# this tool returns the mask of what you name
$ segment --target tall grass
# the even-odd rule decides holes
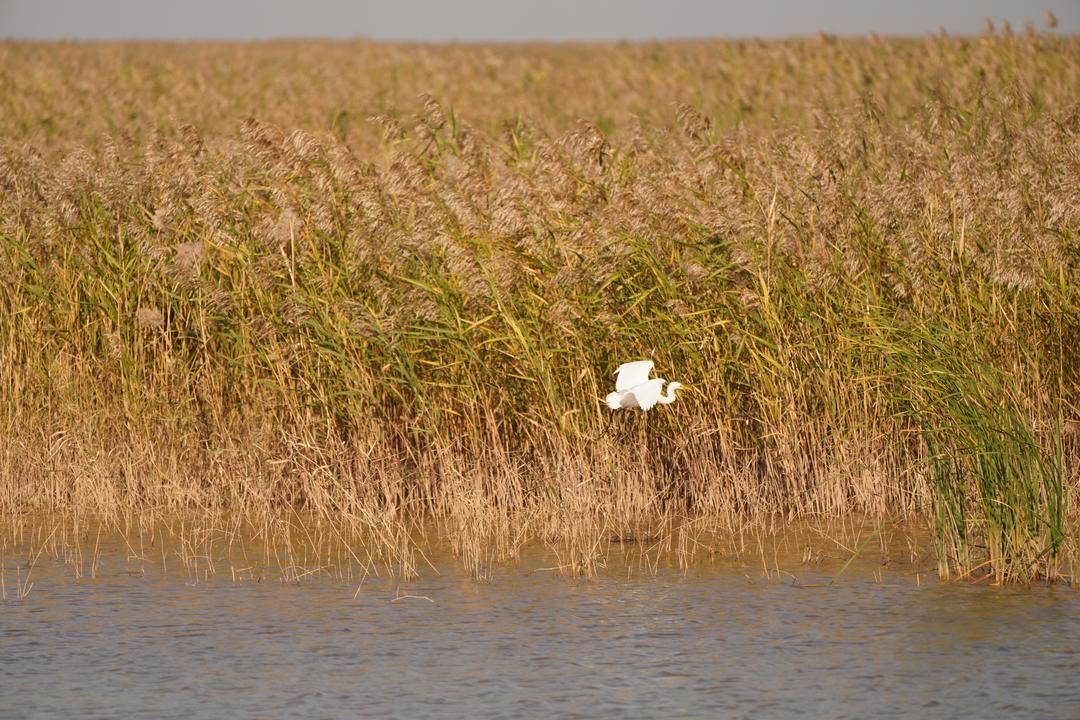
[[[1080,45],[1072,38],[1010,35],[972,39],[849,40],[547,48],[448,48],[358,45],[1,47],[5,140],[0,147],[0,512],[77,511],[112,517],[135,512],[237,513],[258,518],[293,511],[353,526],[389,549],[403,546],[411,522],[434,521],[467,558],[510,555],[529,537],[561,544],[583,565],[611,538],[668,537],[684,527],[716,529],[858,514],[933,518],[938,531],[942,573],[1025,581],[1055,576],[1077,533],[1067,495],[1076,486],[1080,228]],[[690,384],[696,392],[648,416],[608,413],[600,402],[620,361],[651,356],[664,376]],[[96,70],[78,82],[59,71],[78,62]],[[600,86],[576,69],[585,59],[608,85]],[[368,100],[350,100],[347,80]]]
[[[1061,567],[1064,539],[1066,534],[1065,487],[1060,428],[1051,426],[1040,438],[1024,410],[1025,401],[1014,378],[995,367],[983,354],[984,349],[967,334],[940,327],[918,328],[890,326],[887,339],[878,335],[869,345],[885,356],[900,413],[905,415],[924,442],[933,480],[933,512],[941,576],[969,575],[982,568],[999,583],[1056,577]],[[986,559],[975,565],[971,550],[975,540],[985,543]]]

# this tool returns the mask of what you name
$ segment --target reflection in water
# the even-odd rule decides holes
[[[1074,640],[1080,632],[1080,598],[1065,588],[1025,591],[940,584],[856,562],[833,586],[804,587],[836,573],[837,567],[795,567],[799,583],[731,563],[683,571],[661,569],[653,578],[610,571],[593,580],[572,581],[550,572],[530,572],[550,559],[527,556],[521,564],[499,568],[489,583],[476,583],[446,558],[432,558],[442,574],[429,573],[413,583],[370,577],[359,589],[322,574],[297,583],[233,581],[227,570],[195,583],[181,575],[132,567],[120,553],[102,557],[94,579],[74,579],[68,565],[43,561],[34,570],[34,589],[26,599],[12,600],[8,565],[8,602],[0,607],[0,714],[4,717],[331,717],[358,716],[439,717],[806,717],[995,716],[1080,717],[1080,657]]]

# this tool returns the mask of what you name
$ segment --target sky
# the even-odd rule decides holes
[[[840,35],[889,34],[920,34],[937,31],[940,26],[954,35],[980,33],[986,18],[1010,22],[1018,32],[1029,22],[1044,31],[1046,10],[1057,15],[1059,33],[1080,33],[1080,0],[649,0],[355,0],[59,0],[0,0],[0,38],[49,40],[188,39],[238,40],[313,37],[432,42],[634,40],[716,37],[777,37],[813,34],[819,30]]]

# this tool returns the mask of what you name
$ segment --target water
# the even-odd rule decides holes
[[[490,582],[477,583],[448,560],[435,561],[442,572],[408,583],[373,577],[360,586],[326,575],[311,575],[299,583],[234,581],[227,570],[195,582],[189,574],[149,572],[118,555],[102,557],[95,579],[75,578],[67,564],[42,560],[33,572],[34,587],[25,599],[13,598],[16,578],[9,557],[5,583],[8,601],[0,606],[0,718],[409,717],[1008,717],[1080,718],[1080,597],[1068,588],[1020,590],[948,585],[867,564],[851,566],[832,586],[804,587],[838,572],[837,566],[792,567],[797,579],[730,562],[684,571],[663,568],[653,576],[613,571],[586,582],[532,570],[547,560],[539,557],[496,570]]]

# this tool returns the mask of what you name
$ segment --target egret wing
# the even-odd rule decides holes
[[[656,405],[661,395],[664,379],[656,378],[633,388],[630,392],[635,397],[637,406],[642,410],[648,410]]]
[[[648,382],[650,373],[654,365],[653,361],[649,360],[640,360],[626,363],[619,366],[616,371],[616,391],[620,392],[628,390]]]
[[[607,406],[612,410],[618,410],[626,406],[623,403],[628,399],[632,399],[632,395],[627,392],[612,392],[607,395],[605,399]]]

